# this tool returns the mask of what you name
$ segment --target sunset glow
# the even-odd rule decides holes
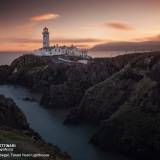
[[[31,20],[36,21],[42,21],[54,19],[58,18],[60,16],[58,14],[48,13],[45,14],[36,16],[33,16],[31,19]]]
[[[42,28],[45,26],[49,27],[51,42],[53,45],[58,43],[68,45],[74,44],[81,47],[91,47],[97,44],[116,41],[145,41],[149,40],[154,41],[160,41],[160,12],[159,8],[160,4],[160,0],[137,0],[133,1],[123,0],[102,0],[87,0],[83,1],[73,0],[62,1],[52,0],[41,0],[37,1],[33,0],[2,0],[0,7],[0,51],[32,50],[41,47]]]

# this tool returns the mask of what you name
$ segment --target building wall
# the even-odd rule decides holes
[[[87,53],[86,52],[75,47],[74,48],[68,47],[60,47],[56,46],[52,48],[43,48],[34,52],[34,54],[44,56],[48,56],[61,55],[65,55],[63,54],[70,56],[82,57],[83,58],[87,57]]]

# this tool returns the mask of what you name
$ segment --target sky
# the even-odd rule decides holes
[[[69,45],[73,44],[79,47],[89,48],[95,45],[109,42],[122,41],[155,41],[160,40],[160,0],[90,0],[0,0],[0,51],[28,51],[42,47],[42,30],[45,26],[49,28],[51,43],[53,45],[58,44]]]

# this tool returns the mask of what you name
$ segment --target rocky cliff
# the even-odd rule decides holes
[[[8,69],[11,73],[5,77],[8,82],[22,84],[32,89],[35,89],[43,94],[41,101],[41,103],[47,107],[55,107],[64,108],[75,107],[68,116],[65,122],[67,123],[88,122],[100,125],[100,128],[95,135],[91,138],[91,142],[103,149],[107,151],[119,151],[145,158],[159,156],[160,146],[159,132],[160,132],[159,126],[160,102],[159,92],[160,90],[160,55],[159,51],[154,53],[144,53],[120,56],[113,58],[98,58],[91,61],[88,65],[76,64],[69,64],[57,63],[46,58],[31,56],[23,56],[14,61]]]
[[[128,55],[121,57],[112,58],[98,59],[91,60],[88,65],[80,64],[75,63],[73,64],[56,63],[53,58],[45,57],[39,57],[31,55],[27,55],[19,58],[12,62],[10,68],[13,72],[7,77],[7,81],[13,84],[14,83],[22,84],[29,87],[29,88],[34,89],[39,91],[43,94],[41,102],[44,106],[49,107],[70,108],[79,105],[80,102],[86,90],[90,87],[104,80],[124,67],[129,61],[135,57],[135,55]]]
[[[129,154],[135,155],[139,158],[152,158],[159,155],[160,147],[160,140],[159,136],[160,132],[160,118],[159,120],[160,112],[160,93],[159,95],[160,87],[160,53],[152,54],[145,54],[138,57],[132,61],[122,69],[104,81],[90,88],[86,91],[84,96],[80,104],[76,109],[72,111],[68,118],[68,122],[82,121],[102,124],[98,132],[92,137],[91,142],[95,144],[101,148],[107,151],[120,151]]]
[[[3,84],[1,83],[6,83],[8,78],[12,73],[11,67],[7,65],[1,65],[0,68],[0,83]]]
[[[51,145],[44,142],[41,137],[30,128],[24,115],[16,105],[10,98],[5,98],[4,96],[0,95],[0,140],[1,144],[9,143],[10,144],[16,144],[16,148],[14,152],[12,153],[25,153],[32,154],[30,153],[39,154],[49,154],[50,156],[44,159],[53,160],[69,160],[70,158],[66,153],[62,153],[56,146]],[[27,159],[25,158],[15,158],[11,157],[7,159]],[[42,157],[40,158],[36,158],[39,159],[43,159]],[[30,159],[36,159],[34,158],[27,158]],[[7,153],[5,152],[0,152],[3,153]]]
[[[6,98],[2,95],[0,95],[0,117],[1,121],[0,122],[0,126],[9,127],[16,128],[14,129],[24,130],[29,128],[28,124],[25,117],[20,110],[12,100],[13,99]]]

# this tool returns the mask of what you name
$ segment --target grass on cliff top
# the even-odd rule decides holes
[[[40,71],[45,71],[43,70],[47,69],[48,65],[42,66],[44,65],[40,66],[32,67],[31,69],[27,70],[29,74],[30,73],[32,74]]]
[[[47,67],[49,67],[45,64],[36,64],[30,63],[32,64],[29,64],[21,66],[18,67],[18,71],[21,72],[25,72],[34,71],[35,72],[43,70]]]
[[[0,141],[10,141],[11,140],[12,141],[17,140],[15,141],[29,140],[30,138],[24,134],[17,131],[8,131],[0,130]]]

